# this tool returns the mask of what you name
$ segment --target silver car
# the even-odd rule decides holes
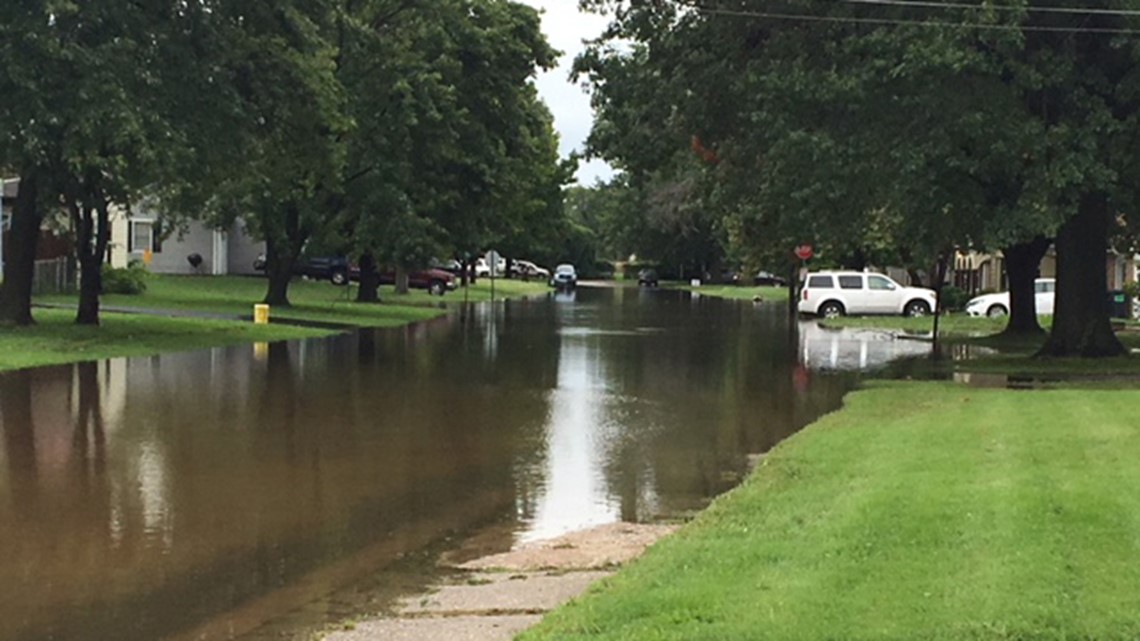
[[[577,282],[577,275],[574,266],[570,264],[561,264],[556,267],[553,275],[550,280],[550,286],[558,288],[571,288],[576,286]]]

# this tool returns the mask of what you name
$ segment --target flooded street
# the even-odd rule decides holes
[[[835,333],[790,340],[783,308],[697,297],[682,292],[584,288],[543,299],[480,306],[420,325],[284,344],[243,346],[0,374],[0,641],[276,639],[383,602],[428,580],[435,555],[472,538],[487,552],[615,520],[646,522],[691,513],[740,480],[750,455],[763,452],[838,404],[855,379],[847,370],[886,362],[881,341],[840,340]]]

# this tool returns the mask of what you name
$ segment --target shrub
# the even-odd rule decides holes
[[[969,293],[959,287],[949,285],[942,287],[941,294],[941,300],[943,309],[947,311],[958,311],[963,310],[971,297]]]
[[[105,264],[102,269],[102,294],[115,294],[138,295],[144,293],[147,288],[147,280],[149,273],[143,264],[133,262],[128,268],[114,268]]]

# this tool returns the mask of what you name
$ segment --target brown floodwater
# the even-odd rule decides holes
[[[419,325],[289,343],[235,347],[35,369],[0,376],[0,641],[280,639],[330,620],[376,609],[430,580],[438,554],[466,543],[487,551],[617,520],[648,521],[691,513],[740,480],[748,461],[837,405],[853,382],[851,374],[813,369],[875,359],[866,346],[837,346],[838,335],[819,336],[812,345],[790,333],[781,307],[694,297],[678,292],[585,288],[547,298],[477,306]]]

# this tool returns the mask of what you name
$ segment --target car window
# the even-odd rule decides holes
[[[885,277],[872,275],[873,276],[868,276],[868,288],[872,290],[884,291],[888,291],[896,289],[896,285],[890,280]]]
[[[863,288],[863,280],[861,276],[855,275],[851,275],[849,276],[839,276],[838,280],[840,288],[854,290]]]
[[[1053,293],[1055,290],[1055,282],[1044,281],[1040,281],[1035,283],[1035,293]]]
[[[810,288],[821,289],[825,288],[829,289],[834,287],[832,276],[824,276],[816,275],[809,277],[807,286]]]

